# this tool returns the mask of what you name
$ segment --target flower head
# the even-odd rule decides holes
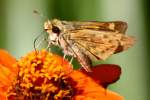
[[[71,98],[73,93],[72,92],[72,88],[68,82],[67,80],[68,80],[69,67],[68,63],[67,63],[58,56],[48,52],[45,50],[41,50],[43,51],[36,51],[32,52],[26,56],[22,58],[17,62],[16,66],[19,70],[18,74],[15,80],[14,79],[13,84],[9,89],[8,94],[8,98],[12,99],[17,99],[21,98],[25,100],[34,99],[44,100],[45,98],[46,100],[53,99],[60,99]]]
[[[6,98],[9,100],[98,100],[102,99],[103,100],[122,100],[123,98],[115,93],[108,90],[107,91],[107,95],[105,88],[94,80],[93,78],[79,70],[72,70],[70,66],[72,66],[70,64],[61,57],[57,55],[50,53],[45,50],[40,50],[42,51],[34,51],[28,54],[24,57],[17,61],[12,62],[16,64],[13,67],[17,70],[12,72],[11,68],[13,68],[6,65],[5,64],[5,68],[7,68],[6,73],[8,74],[9,72],[9,75],[5,75],[5,76],[8,80],[2,79],[4,80],[1,82],[0,80],[0,98],[2,98],[2,100],[6,100]],[[3,92],[2,88],[3,84],[1,83],[9,83],[6,87],[5,92]],[[0,79],[3,76],[2,71],[0,71]],[[7,78],[8,77],[10,77],[11,75],[11,79]],[[0,50],[0,54],[2,53]]]

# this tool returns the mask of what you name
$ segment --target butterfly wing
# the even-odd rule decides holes
[[[117,33],[125,33],[127,29],[127,23],[122,21],[118,21],[106,22],[101,22],[91,21],[87,22],[73,21],[62,21],[62,24],[66,26],[67,30],[77,30],[88,29],[95,30],[100,31],[98,30],[103,31],[101,30],[107,31],[111,31]]]
[[[117,52],[120,52],[127,49],[133,45],[134,41],[133,37],[126,36],[126,35],[109,31],[100,31],[88,29],[81,29],[83,30],[78,30],[70,31],[69,36],[69,40],[73,41],[75,45],[77,45],[80,50],[81,50],[92,59],[94,58],[99,59],[105,60],[107,58],[111,55]]]

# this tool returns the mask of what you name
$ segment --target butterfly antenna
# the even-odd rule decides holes
[[[33,13],[36,14],[45,19],[48,19],[48,17],[47,17],[43,14],[41,13],[37,10],[33,10]]]

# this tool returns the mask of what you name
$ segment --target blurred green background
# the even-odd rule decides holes
[[[108,87],[124,96],[126,100],[150,100],[149,92],[150,86],[149,87],[150,81],[149,75],[150,68],[150,64],[149,60],[150,54],[148,51],[150,50],[149,41],[148,41],[150,34],[150,17],[148,7],[148,0],[0,0],[0,48],[6,49],[13,55],[18,58],[33,50],[33,42],[35,37],[42,31],[43,27],[44,18],[37,16],[33,15],[33,10],[37,9],[41,13],[48,17],[50,19],[54,18],[58,18],[64,20],[77,20],[92,21],[90,20],[99,21],[111,21],[120,20],[128,22],[128,29],[127,33],[136,37],[136,44],[131,48],[129,50],[119,54],[114,55],[108,59],[107,58],[107,63],[111,63],[118,64],[122,67],[122,74],[121,78],[118,82]]]

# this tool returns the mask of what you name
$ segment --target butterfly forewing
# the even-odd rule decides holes
[[[109,31],[97,31],[89,29],[85,29],[83,30],[79,30],[73,31],[69,34],[70,36],[70,40],[74,41],[75,44],[88,55],[91,59],[96,58],[96,59],[98,58],[104,60],[116,52],[118,52],[122,51],[130,47],[133,43],[133,41],[131,41],[132,38],[130,38],[130,43],[128,40],[129,40],[128,37],[123,34],[113,32]],[[120,51],[117,49],[120,48],[121,48]]]
[[[92,21],[86,22],[72,21],[63,21],[61,22],[65,25],[68,25],[69,28],[68,29],[76,30],[89,29],[94,30],[98,30],[103,31],[101,30],[108,31],[112,31],[118,33],[125,33],[127,28],[127,23],[122,21],[118,21],[106,22],[100,22]]]

